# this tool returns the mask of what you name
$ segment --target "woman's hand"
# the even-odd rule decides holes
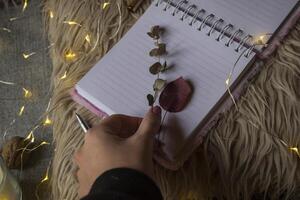
[[[144,118],[133,117],[122,115],[113,115],[104,119],[96,126],[89,130],[85,137],[85,142],[81,149],[76,152],[73,159],[78,166],[77,176],[79,183],[79,196],[82,197],[88,194],[94,182],[101,174],[110,169],[122,167],[135,169],[144,173],[153,179],[153,162],[152,158],[153,154],[153,148],[154,136],[159,130],[161,119],[161,108],[157,106],[150,109]]]

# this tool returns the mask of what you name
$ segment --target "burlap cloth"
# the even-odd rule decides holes
[[[206,199],[215,196],[230,199],[251,199],[255,196],[260,198],[267,197],[274,199],[282,198],[299,199],[299,157],[285,146],[280,139],[284,140],[289,146],[300,147],[300,31],[300,22],[286,39],[273,57],[266,61],[259,75],[238,103],[239,111],[234,108],[227,112],[217,126],[210,132],[205,141],[180,170],[174,172],[155,166],[157,180],[166,199]],[[53,199],[57,200],[70,200],[77,199],[77,184],[73,174],[75,167],[72,161],[73,152],[83,143],[83,134],[74,116],[75,111],[80,113],[93,124],[100,120],[84,108],[74,103],[69,94],[70,90],[74,85],[121,37],[134,23],[149,4],[148,0],[137,13],[133,14],[128,11],[124,1],[120,0],[113,1],[105,10],[100,9],[104,1],[56,0],[46,0],[44,7],[46,32],[49,36],[50,43],[56,43],[50,51],[53,63],[53,93],[52,104],[54,125],[55,155],[53,161],[52,179]],[[66,60],[63,54],[70,49],[76,53],[76,60]],[[68,25],[62,22],[67,20],[79,22],[82,26]],[[85,39],[88,33],[91,39],[90,45]],[[67,70],[67,79],[60,79],[64,74]],[[50,18],[49,11],[53,11],[54,17]],[[118,23],[121,18],[121,24]]]

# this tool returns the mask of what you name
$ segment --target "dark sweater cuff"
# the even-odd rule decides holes
[[[117,195],[123,196],[123,195],[127,196],[128,195],[134,199],[153,200],[163,200],[160,190],[157,186],[153,180],[146,175],[136,170],[127,168],[118,168],[107,171],[97,178],[97,179],[93,185],[91,190],[88,196],[94,196],[103,193]]]

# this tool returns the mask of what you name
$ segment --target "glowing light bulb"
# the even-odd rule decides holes
[[[35,53],[37,52],[33,52],[28,54],[23,53],[24,60],[25,59],[27,59],[33,55],[37,54]]]
[[[40,199],[39,196],[38,192],[39,194],[39,187],[45,182],[49,180],[49,175],[50,163],[47,169],[46,173],[44,177],[37,186],[35,191],[35,195],[38,200]]]
[[[75,21],[63,21],[63,23],[70,25],[77,25],[81,27],[81,26],[83,26]]]
[[[52,123],[51,119],[47,116],[43,124],[45,126],[51,125]]]
[[[66,79],[67,77],[67,71],[65,71],[63,76],[59,78],[61,79],[60,80]]]
[[[33,132],[32,130],[24,140],[26,141],[27,140],[31,140],[34,136],[33,137]]]
[[[263,35],[258,38],[263,41],[265,37],[265,35]]]
[[[227,86],[229,85],[230,81],[230,79],[228,77],[225,82]]]
[[[25,108],[25,106],[22,106],[20,109],[19,113],[17,114],[20,116],[22,116],[24,112]]]
[[[9,85],[15,85],[17,84],[12,82],[2,81],[0,80],[1,85],[2,84]]]
[[[289,149],[297,154],[300,159],[300,153],[297,147],[290,147]]]
[[[39,129],[40,125],[36,125],[30,132],[24,140],[25,141],[29,140],[32,144],[33,143],[35,139],[34,136],[34,132],[38,127]]]
[[[41,183],[43,183],[49,180],[49,178],[48,173],[43,179],[42,181],[41,179]]]
[[[51,19],[54,18],[54,14],[51,10],[49,13],[49,15]]]
[[[40,183],[43,183],[49,180],[49,171],[50,165],[47,169],[46,173],[43,179],[42,179]]]
[[[44,141],[39,145],[41,146],[46,145],[50,145],[50,143]]]
[[[265,34],[257,36],[255,42],[256,40],[256,43],[260,45],[265,44],[266,44],[267,40],[267,35],[270,35],[268,34]]]
[[[85,39],[90,45],[91,40],[90,36],[87,34],[85,38]]]
[[[24,93],[24,97],[27,98],[33,97],[32,96],[32,92],[28,90],[25,88],[23,88]]]
[[[65,57],[67,59],[73,59],[77,56],[76,55],[72,50],[68,50],[70,51],[66,52]]]
[[[7,33],[11,33],[11,30],[7,28],[4,27],[0,28],[4,31],[9,32]]]
[[[18,19],[18,17],[13,17],[8,20],[10,21],[14,21]]]
[[[103,4],[102,9],[104,10],[106,8],[110,5],[110,2],[106,2],[104,3]]]
[[[24,0],[24,2],[22,12],[24,12],[28,5],[28,0]]]

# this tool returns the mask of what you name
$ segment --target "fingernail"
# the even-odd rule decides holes
[[[156,106],[152,108],[152,112],[157,115],[161,115],[162,110],[161,109],[159,106]]]

